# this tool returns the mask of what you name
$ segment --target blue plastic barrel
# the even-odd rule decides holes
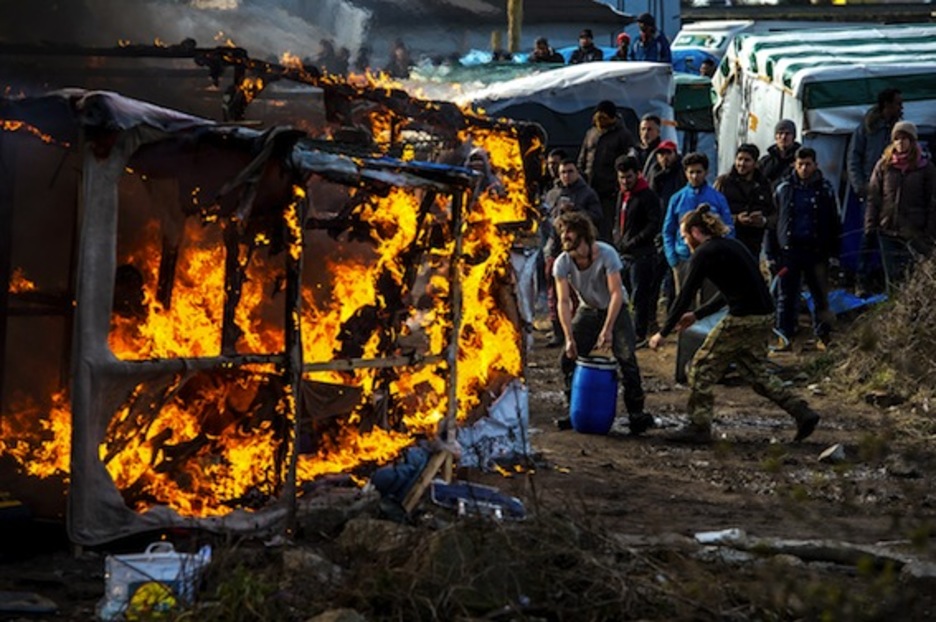
[[[616,414],[617,398],[617,362],[613,359],[601,357],[581,357],[577,359],[572,379],[570,406],[570,418],[573,429],[581,433],[605,435],[610,431]]]

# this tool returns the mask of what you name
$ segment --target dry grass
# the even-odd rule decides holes
[[[932,438],[936,431],[936,422],[929,411],[936,408],[936,308],[933,300],[936,289],[936,261],[932,258],[918,264],[908,280],[891,299],[858,319],[845,340],[835,375],[856,396],[883,407],[901,404],[894,422],[902,433],[920,439]]]

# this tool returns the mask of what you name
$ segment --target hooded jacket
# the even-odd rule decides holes
[[[827,259],[838,255],[840,246],[840,223],[837,197],[831,184],[818,169],[807,180],[801,180],[798,175],[793,174],[784,179],[777,187],[774,195],[777,208],[776,224],[767,231],[765,253],[770,260],[778,259],[782,249],[800,249],[816,251],[819,257]],[[811,220],[806,223],[796,222],[796,208],[795,204],[797,191],[805,193],[804,199],[809,207],[808,215]],[[810,239],[796,239],[795,231],[807,229],[811,232]]]
[[[583,212],[590,218],[597,229],[601,226],[602,212],[601,205],[598,197],[594,190],[580,177],[567,187],[558,182],[547,194],[545,201],[550,207],[549,219],[554,220],[560,215],[558,206],[559,198],[565,196],[571,198],[574,206],[574,210]],[[544,251],[548,257],[557,257],[561,251],[561,246],[558,233],[554,227],[550,238],[547,242]]]
[[[768,148],[767,153],[757,162],[757,167],[764,175],[774,188],[789,174],[795,161],[795,153],[802,145],[798,142],[794,141],[790,148],[786,152],[782,152],[776,144],[772,145]]]
[[[578,169],[599,196],[614,197],[618,188],[617,174],[614,164],[617,157],[630,153],[635,147],[634,137],[625,127],[618,117],[615,123],[606,128],[599,128],[593,125],[586,133],[578,158]]]
[[[760,211],[770,224],[776,212],[770,183],[760,171],[755,169],[751,181],[739,175],[733,167],[730,172],[718,177],[714,184],[714,188],[723,194],[727,201],[733,218],[743,213]],[[757,257],[763,242],[765,227],[756,227],[735,222],[736,236]]]
[[[691,252],[685,241],[680,234],[680,225],[682,217],[687,213],[706,203],[710,205],[712,213],[716,214],[730,230],[726,237],[734,237],[734,226],[729,207],[724,196],[707,183],[697,188],[687,185],[672,196],[666,211],[663,228],[663,247],[668,264],[672,267],[676,267],[679,263],[690,260]]]

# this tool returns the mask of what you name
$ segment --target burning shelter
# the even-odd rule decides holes
[[[522,321],[512,289],[510,254],[515,223],[526,219],[522,172],[506,181],[506,196],[494,196],[475,187],[479,176],[460,166],[325,152],[305,133],[285,126],[258,130],[218,123],[105,92],[66,90],[37,97],[0,100],[0,230],[0,289],[3,407],[0,423],[0,483],[53,513],[67,488],[69,535],[78,544],[97,544],[142,531],[179,526],[255,534],[286,528],[304,485],[327,473],[350,473],[365,478],[369,467],[392,460],[406,446],[460,420],[481,417],[505,387],[522,377]]]

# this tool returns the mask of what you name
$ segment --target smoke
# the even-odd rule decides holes
[[[167,44],[179,43],[186,38],[195,39],[200,47],[220,46],[229,40],[246,49],[253,58],[279,57],[286,51],[301,57],[318,55],[320,39],[332,39],[337,47],[344,46],[355,52],[364,39],[369,14],[345,0],[319,0],[314,2],[297,0],[0,0],[0,10],[5,17],[0,22],[0,40],[5,43],[36,43],[47,42],[107,47],[126,41],[137,44],[150,44],[157,40]]]

